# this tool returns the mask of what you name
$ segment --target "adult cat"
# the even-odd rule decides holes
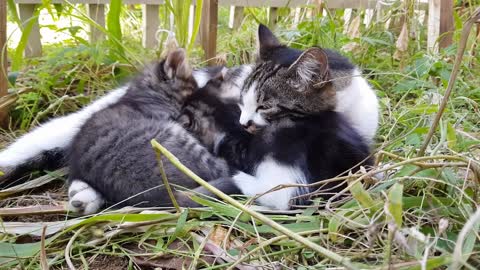
[[[230,178],[223,178],[211,182],[227,194],[237,193],[252,196],[259,196],[256,201],[261,205],[276,209],[285,210],[290,208],[292,204],[306,205],[309,201],[304,195],[315,190],[306,186],[284,188],[273,192],[265,193],[281,186],[302,185],[309,184],[342,175],[351,170],[356,170],[361,166],[371,165],[369,146],[364,140],[341,114],[331,110],[319,111],[314,113],[285,110],[278,110],[276,117],[269,118],[269,122],[253,134],[249,133],[228,121],[223,121],[221,116],[214,118],[215,126],[211,126],[207,129],[224,136],[216,146],[215,151],[219,156],[225,158],[230,166],[239,170]],[[328,198],[346,185],[336,182],[321,185],[321,197]],[[319,96],[324,91],[331,91],[332,84],[328,81],[318,89]],[[298,62],[291,72],[298,72],[306,64],[303,60]],[[214,79],[206,85],[205,90],[215,91]],[[201,193],[212,195],[203,188],[196,188]],[[216,107],[214,100],[206,100],[211,103],[207,108]],[[195,203],[182,201],[184,205],[196,205]],[[193,110],[198,114],[202,109],[197,107]]]
[[[379,109],[377,97],[372,89],[361,75],[359,70],[349,60],[333,50],[313,47],[303,51],[291,48],[281,44],[272,32],[265,25],[260,25],[258,31],[259,48],[256,67],[244,83],[241,104],[242,112],[240,123],[247,126],[251,124],[264,125],[280,111],[289,110],[291,114],[298,110],[310,113],[327,110],[333,110],[342,114],[363,138],[367,143],[371,143],[378,127]],[[330,82],[329,91],[317,92],[321,85]],[[302,65],[297,64],[302,61]],[[265,93],[268,89],[269,93]]]
[[[310,187],[290,187],[271,192],[275,188],[281,186],[304,185],[341,175],[351,170],[357,170],[359,166],[371,164],[369,147],[378,125],[378,103],[375,95],[364,79],[360,77],[357,68],[346,58],[334,51],[320,48],[310,48],[303,52],[281,45],[271,31],[261,24],[258,32],[259,52],[257,63],[243,85],[240,102],[241,114],[238,122],[248,128],[256,126],[261,128],[255,135],[235,130],[227,131],[223,140],[217,148],[220,156],[225,158],[231,166],[240,170],[230,181],[226,181],[246,195],[253,196],[261,196],[257,200],[260,204],[279,209],[288,209],[292,203],[305,204],[307,199],[301,196],[311,191]],[[339,189],[330,190],[338,183],[331,183],[323,186],[323,195],[326,199]],[[292,202],[293,198],[300,198]]]

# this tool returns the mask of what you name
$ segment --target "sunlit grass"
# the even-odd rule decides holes
[[[460,264],[465,269],[477,269],[480,264],[480,248],[478,230],[480,219],[478,211],[479,196],[480,114],[478,107],[480,100],[480,57],[468,49],[450,102],[425,157],[414,159],[438,108],[439,97],[444,93],[456,49],[455,44],[437,54],[428,53],[425,47],[426,28],[418,26],[418,39],[410,40],[409,48],[402,62],[394,59],[397,32],[384,29],[380,23],[361,27],[361,37],[352,39],[343,33],[343,13],[339,11],[328,16],[304,20],[292,28],[293,17],[285,13],[274,31],[292,47],[303,48],[315,45],[339,49],[352,42],[358,43],[354,51],[344,52],[362,69],[379,96],[382,108],[381,123],[375,146],[378,165],[372,172],[355,174],[349,179],[351,195],[344,200],[329,202],[313,199],[320,209],[308,208],[291,213],[267,212],[268,218],[351,262],[360,269],[443,269]],[[127,214],[127,210],[102,213],[96,217],[68,218],[80,222],[67,224],[67,230],[53,232],[46,236],[46,253],[51,265],[58,268],[66,267],[68,259],[78,268],[88,264],[97,256],[121,259],[124,268],[166,267],[167,262],[188,269],[226,269],[239,259],[248,265],[297,269],[322,269],[340,265],[277,232],[269,226],[223,203],[198,198],[208,209],[193,209],[180,213],[170,210],[153,214],[139,214],[137,210]],[[113,45],[107,41],[95,44],[83,44],[75,37],[46,47],[44,58],[25,60],[13,91],[29,90],[20,96],[12,111],[12,127],[18,134],[54,116],[74,111],[128,78],[140,63],[156,58],[161,52],[140,48],[139,11],[138,7],[132,10],[123,10],[121,19],[125,57],[110,53]],[[237,31],[227,28],[226,9],[220,9],[218,49],[230,66],[252,62],[254,58],[256,27],[267,20],[267,9],[249,9],[245,11],[245,21]],[[22,266],[27,269],[40,268],[40,243],[42,223],[28,222],[35,237],[26,244],[19,243],[29,232],[9,229],[0,246],[0,267]],[[21,196],[11,196],[1,210],[23,205]],[[190,56],[197,65],[203,63],[198,46],[193,46]],[[2,219],[5,228],[24,218],[13,215]],[[168,21],[162,9],[162,28],[169,29]],[[212,252],[223,258],[214,264],[210,257]],[[466,16],[457,14],[457,28]],[[40,189],[40,197],[47,198],[48,193]],[[56,215],[61,224],[68,217]],[[183,38],[186,46],[195,43]],[[2,255],[15,257],[9,262]],[[46,217],[33,215],[37,221]],[[205,242],[207,234],[213,240]],[[224,248],[229,255],[222,253]]]

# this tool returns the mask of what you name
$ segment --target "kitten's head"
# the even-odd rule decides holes
[[[225,99],[233,99],[238,101],[240,98],[240,92],[243,85],[247,76],[251,73],[253,66],[249,65],[242,65],[229,68],[222,66],[216,66],[200,68],[193,71],[193,75],[196,81],[199,88],[204,88],[209,81],[214,80],[218,81],[221,80],[221,84],[217,90],[219,97]]]
[[[197,84],[192,74],[192,69],[188,61],[185,49],[175,49],[167,54],[165,58],[162,60],[146,67],[143,72],[130,84],[130,90],[146,95],[154,93],[169,93],[166,97],[168,99],[174,98],[177,102],[181,103],[185,98],[193,93],[197,87]]]
[[[300,117],[317,113],[321,111],[334,109],[336,102],[334,89],[332,85],[327,54],[323,49],[315,47],[302,51],[290,48],[281,44],[271,31],[266,27],[260,24],[258,34],[258,52],[257,63],[250,75],[246,80],[241,92],[240,106],[241,110],[240,123],[245,126],[253,124],[257,126],[263,126],[274,120],[286,117]]]
[[[241,129],[237,121],[240,114],[237,104],[239,97],[230,93],[232,81],[236,79],[236,68],[230,69],[224,68],[214,76],[210,78],[201,89],[198,90],[189,97],[185,103],[181,115],[177,120],[182,126],[195,135],[202,143],[213,151],[213,147],[216,141],[226,130]]]

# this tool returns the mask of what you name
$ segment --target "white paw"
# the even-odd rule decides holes
[[[74,180],[71,184],[68,191],[69,199],[69,209],[70,211],[85,215],[88,215],[96,213],[100,210],[104,203],[103,196],[86,183],[80,180]]]

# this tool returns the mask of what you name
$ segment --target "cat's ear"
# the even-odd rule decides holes
[[[328,58],[324,50],[320,48],[314,47],[315,48],[310,48],[304,51],[297,59],[289,68],[289,72],[292,72],[294,76],[295,84],[306,86],[312,86],[315,88],[319,88],[323,87],[324,83],[328,82],[329,78]],[[299,91],[303,91],[304,87],[299,87]]]
[[[281,44],[277,38],[269,28],[262,24],[260,24],[258,30],[258,35],[257,39],[258,45],[258,53],[261,57],[262,53],[266,52],[270,49],[276,47],[281,46]]]
[[[226,67],[222,67],[221,70],[212,77],[213,80],[224,81],[228,71],[228,68]]]
[[[176,49],[168,54],[166,58],[164,66],[164,70],[167,75],[170,79],[174,78],[174,77],[182,79],[189,79],[192,75],[192,69],[189,65],[185,49]]]

